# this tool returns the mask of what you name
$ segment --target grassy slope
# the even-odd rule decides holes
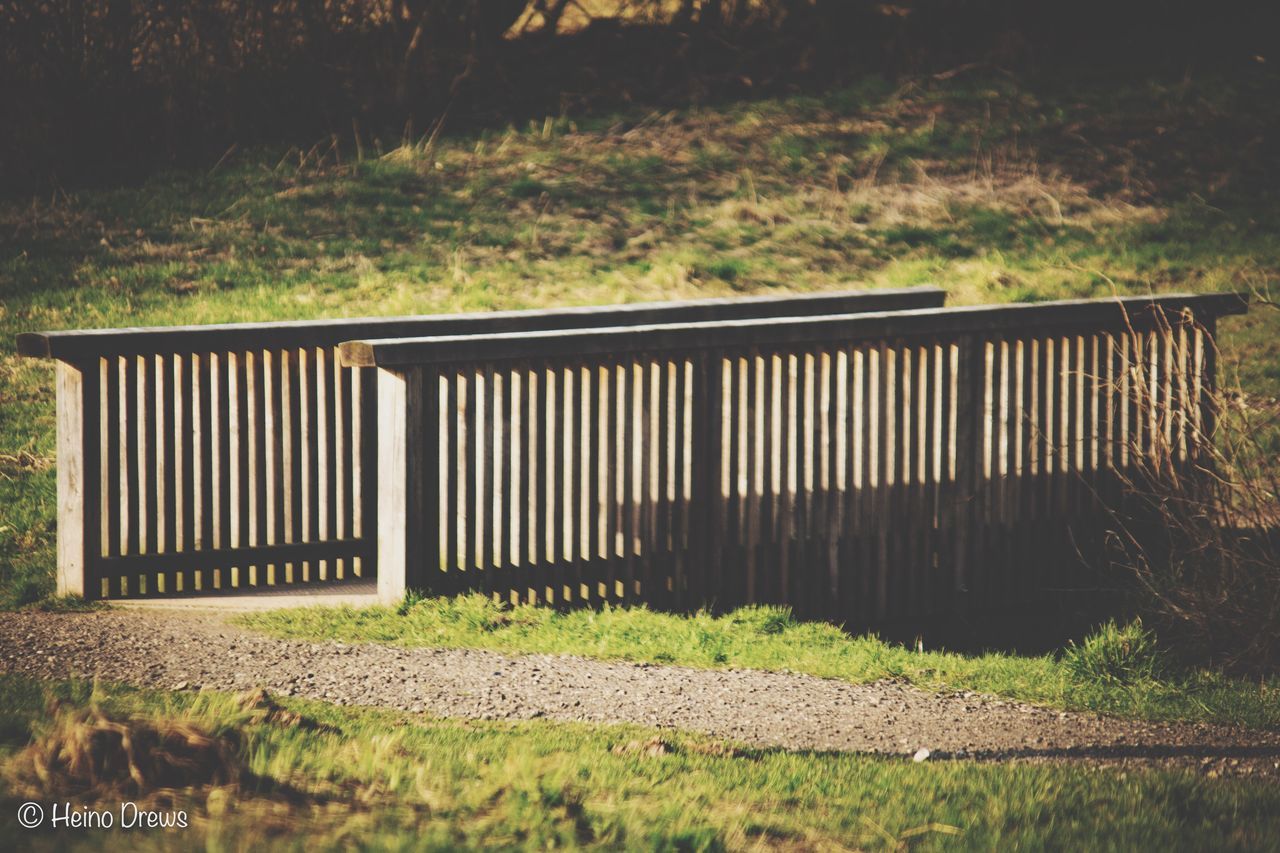
[[[1277,119],[1276,76],[1244,79],[1044,82],[1001,77],[892,82],[876,78],[831,94],[575,123],[564,119],[467,138],[444,138],[433,150],[409,146],[357,162],[323,145],[310,152],[239,154],[207,172],[162,173],[142,186],[0,201],[0,507],[0,598],[36,599],[51,587],[54,507],[52,369],[13,355],[14,334],[33,329],[468,310],[686,297],[697,295],[930,282],[946,284],[955,302],[1022,300],[1160,290],[1265,287],[1280,267],[1280,230],[1262,129]],[[1224,345],[1253,399],[1274,399],[1280,386],[1280,314],[1260,311],[1225,328]]]
[[[701,737],[664,733],[665,755],[624,749],[632,741],[646,744],[655,733],[642,729],[533,722],[514,724],[445,721],[291,701],[287,705],[339,730],[324,733],[260,723],[246,725],[233,699],[215,694],[162,694],[100,688],[99,703],[113,712],[197,719],[207,727],[242,727],[247,765],[262,780],[231,800],[222,792],[179,792],[179,802],[196,816],[192,832],[65,832],[61,836],[23,831],[14,824],[13,787],[0,781],[0,836],[49,850],[117,844],[131,848],[242,849],[275,846],[299,849],[360,846],[365,849],[445,849],[469,846],[530,848],[594,846],[660,849],[710,849],[758,846],[798,849],[895,849],[900,841],[916,849],[1257,849],[1280,843],[1280,792],[1273,786],[1160,772],[1129,773],[1068,765],[987,766],[966,762],[918,765],[907,761],[762,750],[739,750]],[[27,725],[42,718],[43,697],[39,684],[3,677],[0,681],[0,735],[6,752],[24,742]],[[60,684],[54,691],[84,703],[89,686]],[[297,791],[291,806],[278,790],[283,784]]]
[[[506,652],[564,653],[611,659],[705,667],[738,667],[801,672],[859,683],[897,677],[928,688],[972,690],[1014,697],[1051,706],[1158,719],[1191,719],[1280,728],[1280,681],[1246,683],[1207,673],[1177,673],[1154,678],[1136,677],[1126,666],[1101,679],[1094,672],[1077,674],[1068,658],[995,654],[972,656],[933,651],[919,652],[869,636],[852,637],[831,624],[797,622],[779,608],[745,608],[718,618],[702,613],[689,617],[657,613],[641,608],[562,612],[531,606],[503,609],[479,594],[456,599],[425,599],[405,608],[313,608],[252,614],[241,618],[246,625],[289,637],[399,643],[406,645],[486,648]]]

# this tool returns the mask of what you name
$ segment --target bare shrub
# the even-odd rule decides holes
[[[1280,663],[1280,512],[1280,463],[1266,446],[1280,428],[1274,408],[1252,406],[1238,387],[1223,391],[1206,381],[1197,415],[1182,416],[1160,398],[1158,368],[1140,364],[1131,384],[1136,388],[1139,417],[1149,417],[1154,427],[1144,435],[1148,447],[1130,451],[1135,464],[1120,472],[1121,499],[1111,508],[1110,555],[1113,563],[1127,569],[1137,583],[1139,609],[1164,642],[1183,660],[1239,673],[1272,673]],[[1216,352],[1206,352],[1207,364],[1216,363]]]

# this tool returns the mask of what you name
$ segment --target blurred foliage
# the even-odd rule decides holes
[[[1268,4],[1153,0],[1009,3],[1004,0],[564,0],[201,0],[167,3],[138,0],[0,0],[0,189],[114,179],[152,170],[159,161],[214,159],[230,145],[268,140],[311,143],[329,135],[366,140],[428,134],[447,118],[452,127],[623,106],[636,101],[688,104],[717,98],[832,87],[868,71],[953,71],[977,63],[1044,69],[1124,63],[1141,67],[1265,63],[1277,13]]]

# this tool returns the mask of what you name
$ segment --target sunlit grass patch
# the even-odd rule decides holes
[[[747,748],[697,735],[627,726],[459,721],[294,700],[283,701],[285,716],[266,717],[237,697],[213,693],[167,693],[1,677],[0,687],[0,837],[19,838],[30,849],[94,849],[126,842],[134,849],[182,847],[328,849],[586,848],[680,850],[720,850],[764,846],[797,849],[910,849],[1075,848],[1106,838],[1118,848],[1253,849],[1274,844],[1280,829],[1275,786],[1171,772],[1099,770],[1080,765],[987,765],[964,761],[930,762]],[[46,709],[48,694],[58,697],[62,719],[99,716],[136,727],[218,733],[237,746],[227,757],[238,771],[239,783],[196,777],[167,791],[154,807],[188,810],[192,829],[180,832],[29,832],[16,826],[17,795],[43,800],[53,792],[14,784],[34,725],[38,739],[58,724]],[[73,799],[78,804],[118,809],[119,794],[81,790]],[[288,715],[300,715],[313,724],[297,726]]]
[[[746,607],[718,617],[704,612],[685,616],[652,611],[640,606],[566,611],[528,605],[509,607],[475,594],[451,598],[409,598],[400,608],[305,608],[249,614],[239,618],[244,625],[283,637],[351,642],[380,642],[416,646],[481,648],[510,653],[564,653],[599,658],[711,668],[728,667],[793,671],[859,683],[900,678],[928,689],[958,689],[997,694],[1058,707],[1152,718],[1206,720],[1269,727],[1280,726],[1280,681],[1243,682],[1210,673],[1156,669],[1144,662],[1139,670],[1128,664],[1124,644],[1134,637],[1148,645],[1152,639],[1139,628],[1117,629],[1114,625],[1067,657],[1004,653],[966,654],[910,648],[869,635],[852,635],[829,623],[796,621],[784,607]],[[1122,667],[1124,678],[1095,678],[1088,671],[1095,666]]]

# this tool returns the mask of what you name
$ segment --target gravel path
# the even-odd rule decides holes
[[[1262,774],[1280,778],[1280,731],[1258,731],[1203,724],[1151,723],[1056,711],[970,693],[931,693],[893,681],[860,685],[803,675],[745,670],[716,670],[596,661],[568,656],[538,655],[509,656],[481,650],[423,649],[278,640],[229,625],[219,615],[115,610],[76,614],[12,613],[0,618],[0,672],[59,678],[74,675],[168,689],[242,690],[262,686],[273,692],[351,705],[380,706],[451,717],[490,719],[544,718],[609,723],[624,722],[697,731],[757,746],[912,755],[925,748],[935,758],[964,757],[991,760],[1084,759],[1095,763],[1184,765],[1212,775]]]

